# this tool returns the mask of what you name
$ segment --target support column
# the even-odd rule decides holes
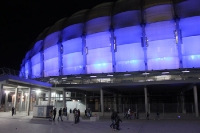
[[[181,93],[181,99],[182,105],[181,103],[182,107],[182,113],[186,113],[185,106],[185,98],[183,93]]]
[[[49,90],[48,99],[48,105],[51,105],[51,89]]]
[[[194,98],[195,112],[196,117],[199,117],[198,104],[198,100],[197,91],[197,87],[195,85],[193,88]]]
[[[175,26],[176,30],[174,32],[176,44],[177,44],[178,53],[179,59],[179,68],[183,68],[183,64],[182,53],[182,45],[181,40],[182,40],[181,36],[181,32],[179,26],[179,19],[177,18],[175,18],[175,24],[176,28]]]
[[[58,59],[59,71],[59,75],[63,75],[63,66],[62,59],[63,49],[62,42],[59,42],[58,45]]]
[[[144,90],[145,100],[145,112],[147,115],[148,109],[148,105],[147,92],[147,88],[145,86]]]
[[[179,25],[180,18],[179,17],[177,11],[177,9],[175,1],[174,0],[172,1],[173,3],[173,10],[175,25],[175,29],[174,33],[175,41],[177,46],[179,61],[179,68],[183,68],[183,64],[182,53],[182,38],[181,31]]]
[[[19,112],[23,111],[22,110],[23,102],[24,91],[22,89],[20,99],[20,105]]]
[[[8,93],[10,92],[6,91],[8,92],[5,91],[6,94],[5,99],[4,112],[7,112],[7,108],[8,100]]]
[[[35,97],[36,97],[36,101],[35,105],[38,105],[39,97],[40,94],[36,92]]]
[[[112,63],[113,67],[112,65],[112,71],[115,72],[116,72],[116,61],[115,57],[116,45],[116,39],[114,35],[114,31],[112,27],[111,27],[110,31],[111,35],[110,41],[111,45],[112,59]]]
[[[63,91],[63,107],[66,108],[66,92],[64,88]]]
[[[14,114],[16,114],[17,107],[18,95],[18,88],[15,89],[15,94],[14,107],[15,109]]]
[[[85,32],[82,36],[82,48],[83,62],[83,72],[81,73],[86,74],[87,72],[87,66],[86,68],[87,64],[87,58],[86,57],[88,52],[88,48],[86,46],[86,35]]]
[[[28,97],[27,110],[27,114],[29,117],[30,113],[30,108],[31,96],[31,92],[32,88],[29,88],[28,91]]]
[[[116,94],[114,94],[114,110],[117,111],[117,105],[116,98]]]
[[[101,100],[100,98],[101,106],[101,113],[103,117],[104,115],[104,104],[103,91],[101,87],[100,94],[100,96]]]
[[[0,84],[0,109],[2,106],[2,101],[3,89],[3,84]]]

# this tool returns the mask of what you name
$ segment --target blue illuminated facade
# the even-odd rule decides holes
[[[101,73],[124,72],[172,69],[187,68],[196,68],[200,67],[200,0],[189,0],[185,1],[181,0],[163,0],[159,2],[156,0],[120,0],[114,3],[110,2],[101,4],[89,10],[83,10],[73,14],[69,19],[65,18],[60,20],[51,27],[44,30],[38,37],[31,50],[26,55],[21,65],[21,71],[27,75],[25,76],[33,75],[39,77],[43,77],[65,75],[88,74],[95,73]]]

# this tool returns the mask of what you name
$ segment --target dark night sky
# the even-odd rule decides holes
[[[50,1],[42,0],[38,2],[35,0],[24,1],[20,0],[4,0],[0,2],[0,13],[1,17],[0,22],[0,37],[1,41],[0,46],[0,68],[5,67],[13,69],[18,70],[20,69],[20,65],[26,53],[29,49],[32,42],[34,42],[38,35],[46,28],[53,25],[54,23],[63,18],[71,16],[74,13],[83,9],[90,9],[95,6],[104,2],[113,2],[117,0],[60,0]]]

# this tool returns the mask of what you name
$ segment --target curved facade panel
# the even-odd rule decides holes
[[[79,38],[75,38],[64,42],[62,43],[63,47],[63,52],[62,56],[63,56],[62,60],[63,64],[63,73],[64,75],[77,74],[82,74],[83,63],[82,46],[82,39],[80,36]]]
[[[139,71],[158,70],[200,67],[200,23],[199,25],[200,17],[200,1],[198,0],[143,0],[119,0],[116,2],[109,2],[98,5],[93,8],[80,11],[72,15],[71,17],[62,19],[50,28],[45,29],[38,37],[31,50],[26,55],[21,66],[21,72],[25,73],[27,78],[31,75],[45,77],[51,76],[84,74],[99,73],[125,72],[128,71]]]

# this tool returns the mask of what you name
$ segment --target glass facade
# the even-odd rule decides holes
[[[200,4],[199,0],[192,0],[177,2],[174,7],[170,0],[158,3],[154,1],[148,1],[144,6],[142,11],[136,6],[131,7],[128,3],[133,0],[127,1],[127,6],[120,6],[120,2],[126,3],[125,1],[118,1],[115,8],[112,2],[104,4],[95,7],[88,12],[76,14],[76,21],[73,16],[73,22],[70,18],[62,23],[57,23],[49,30],[44,38],[37,41],[33,47],[32,50],[27,53],[22,65],[21,71],[25,72],[27,76],[30,75],[49,77],[47,76],[69,75],[99,73],[107,73],[133,71],[158,70],[171,69],[200,67],[200,23],[200,10],[197,5]],[[147,44],[145,47],[141,38],[145,38]],[[54,27],[62,27],[62,28],[56,31]],[[175,14],[179,19],[174,18]],[[179,41],[177,44],[177,37]]]

